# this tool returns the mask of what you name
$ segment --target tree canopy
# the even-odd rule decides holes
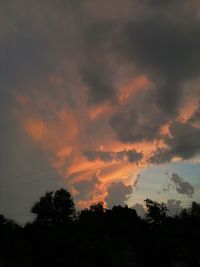
[[[57,267],[97,267],[108,266],[119,267],[123,266],[128,267],[173,267],[177,266],[184,267],[199,267],[200,251],[200,205],[194,201],[190,208],[182,210],[180,214],[174,217],[169,217],[166,212],[167,208],[165,204],[156,202],[149,199],[145,199],[146,211],[146,218],[140,218],[135,210],[126,206],[115,206],[111,209],[107,209],[102,202],[91,205],[90,208],[77,212],[71,195],[67,190],[63,189],[58,189],[60,190],[48,192],[37,201],[33,206],[31,210],[36,216],[35,220],[20,228],[15,222],[0,215],[0,266]]]
[[[73,220],[75,216],[75,206],[71,195],[68,191],[64,189],[60,189],[55,192],[51,191],[52,192],[48,192],[43,196],[41,197],[39,201],[34,204],[31,210],[32,213],[36,214],[36,220],[39,222],[47,224],[62,223],[68,222]]]

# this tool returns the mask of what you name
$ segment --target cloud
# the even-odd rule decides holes
[[[125,142],[134,142],[146,140],[150,141],[155,140],[160,138],[159,132],[161,127],[165,125],[167,122],[172,121],[177,118],[185,92],[184,83],[190,81],[199,77],[200,57],[199,47],[200,41],[198,30],[200,22],[196,15],[195,7],[199,9],[196,5],[196,1],[191,1],[190,5],[184,0],[180,7],[179,1],[170,2],[166,6],[158,3],[158,1],[142,1],[144,13],[140,18],[133,19],[129,18],[121,29],[119,35],[116,34],[115,51],[116,55],[122,64],[129,64],[135,67],[138,73],[145,74],[154,86],[153,88],[146,92],[139,92],[134,98],[131,106],[118,111],[110,118],[110,124],[120,141]],[[179,9],[179,20],[175,15]],[[189,16],[190,22],[187,21]]]
[[[143,155],[142,153],[138,152],[134,149],[130,150],[125,150],[116,152],[104,151],[99,151],[89,150],[83,151],[84,156],[90,161],[101,160],[105,162],[119,161],[133,163],[137,163],[142,159]]]
[[[93,104],[93,105],[108,101],[111,102],[116,102],[116,94],[114,86],[114,81],[115,73],[113,68],[109,62],[108,58],[105,56],[105,52],[101,50],[103,49],[97,46],[97,51],[91,51],[92,48],[90,44],[90,47],[87,47],[89,51],[85,51],[87,58],[83,61],[79,70],[83,82],[86,86],[88,90],[88,100],[89,104]],[[94,31],[102,31],[101,27],[94,27],[93,31],[93,35],[99,34]],[[95,36],[90,38],[93,45],[94,40]],[[101,53],[103,57],[99,57],[99,53]]]
[[[75,183],[74,187],[78,192],[79,193],[75,196],[75,200],[89,200],[93,199],[93,198],[95,194],[97,190],[98,192],[98,186],[101,183],[99,179],[98,174],[96,174],[90,179],[92,180],[83,180],[76,183]]]
[[[181,205],[181,201],[179,200],[172,199],[168,199],[166,205],[168,210],[168,214],[169,216],[173,216],[178,215],[183,208]]]
[[[142,218],[146,217],[145,216],[145,210],[142,204],[136,203],[131,207],[131,208],[136,210],[137,214]]]
[[[179,214],[183,208],[181,205],[181,201],[179,200],[172,199],[168,199],[166,205],[166,206],[168,210],[168,212],[167,212],[169,216],[174,216]],[[135,209],[136,210],[138,215],[143,218],[144,218],[146,213],[143,205],[139,203],[135,203],[131,208]]]
[[[114,131],[115,131],[118,138],[121,142],[128,143],[134,143],[144,141],[151,141],[159,138],[160,134],[160,130],[161,126],[165,124],[168,120],[168,115],[162,112],[155,103],[155,90],[151,89],[147,91],[140,91],[135,94],[132,103],[131,108],[120,110],[113,115],[110,120],[110,124]]]
[[[192,197],[192,196],[194,192],[194,187],[188,182],[187,182],[181,177],[177,174],[176,173],[172,173],[172,175],[170,179],[174,184],[175,186],[176,191],[180,194],[183,194],[189,196],[187,197]]]
[[[115,206],[119,205],[123,206],[126,205],[126,201],[130,198],[129,197],[133,190],[132,186],[126,186],[123,182],[119,181],[121,182],[115,182],[111,183],[111,184],[108,188],[108,194],[105,199],[106,202],[108,207],[111,208],[115,205]]]
[[[136,178],[133,183],[133,187],[136,189],[138,185],[139,181],[141,177],[141,175],[139,174],[137,174]]]
[[[193,125],[197,125],[195,126],[200,127],[200,103],[198,109],[194,112],[189,120],[189,122]]]
[[[108,185],[115,180],[122,179],[126,180],[133,168],[130,163],[136,163],[141,160],[146,161],[146,155],[131,148],[147,145],[152,147],[157,140],[163,145],[148,158],[152,164],[169,162],[175,158],[190,159],[198,154],[198,136],[188,137],[194,131],[199,132],[199,104],[196,104],[194,113],[187,117],[187,121],[180,121],[181,110],[185,110],[186,102],[192,106],[192,100],[199,97],[200,93],[198,84],[200,63],[199,4],[197,0],[185,1],[176,0],[172,1],[144,0],[139,1],[125,0],[96,1],[84,0],[32,1],[20,0],[16,1],[1,1],[0,8],[1,29],[0,34],[0,103],[3,137],[0,142],[3,148],[1,157],[9,159],[1,166],[3,174],[10,168],[15,174],[16,168],[11,168],[10,158],[18,152],[11,140],[18,145],[26,135],[30,138],[21,158],[26,158],[27,148],[35,145],[48,164],[57,169],[59,175],[66,178],[65,183],[78,191],[77,198],[87,200],[94,198],[90,192],[100,186],[97,178],[87,179],[98,169],[102,169],[102,197],[106,195]],[[123,192],[120,203],[124,203],[130,189],[122,183],[118,185]],[[169,133],[162,134],[162,128],[169,125]],[[20,129],[24,134],[15,134],[15,138],[9,138]],[[106,150],[95,150],[102,145]],[[188,136],[181,139],[184,134]],[[114,184],[111,188],[118,187]]]
[[[195,127],[191,124],[191,120],[184,123],[176,121],[173,121],[169,126],[169,135],[163,136],[163,141],[165,142],[166,146],[165,148],[159,148],[155,151],[152,154],[149,158],[149,162],[158,164],[171,161],[174,157],[179,157],[186,160],[191,158],[199,154],[200,154],[200,143],[199,139],[200,133],[200,128]],[[196,114],[195,112],[195,116],[196,118]]]

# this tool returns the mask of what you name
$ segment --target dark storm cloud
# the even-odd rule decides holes
[[[110,41],[112,31],[115,29],[116,23],[115,23],[108,20],[104,21],[96,21],[86,29],[83,39],[83,50],[82,52],[84,56],[81,63],[79,70],[83,81],[88,88],[89,94],[89,103],[95,104],[100,103],[105,101],[109,101],[113,102],[116,101],[116,94],[114,86],[114,82],[116,74],[116,69],[114,68],[109,60],[109,53],[108,48]]]
[[[162,17],[158,13],[158,17],[150,17],[140,21],[127,23],[123,33],[126,39],[120,40],[123,42],[120,47],[123,54],[127,59],[131,60],[142,70],[144,70],[153,75],[157,74],[160,75],[164,74],[164,78],[175,79],[180,79],[192,76],[198,73],[198,68],[199,66],[197,60],[199,57],[199,51],[198,49],[200,40],[198,32],[198,25],[195,24],[191,26],[184,23],[180,24],[174,21],[169,21]]]
[[[89,103],[93,104],[97,104],[108,100],[112,102],[114,101],[116,96],[115,93],[113,86],[113,74],[111,69],[109,69],[107,61],[100,58],[96,59],[91,59],[91,56],[88,56],[87,61],[88,61],[81,70],[81,75],[84,83],[87,85],[89,94]]]
[[[0,8],[0,106],[1,112],[0,117],[4,122],[1,126],[4,130],[0,143],[2,154],[2,170],[14,169],[16,163],[9,162],[9,158],[19,153],[17,144],[23,143],[23,134],[15,134],[20,123],[15,121],[12,108],[14,107],[13,92],[25,93],[33,102],[34,108],[30,112],[36,113],[39,105],[40,116],[48,123],[57,119],[56,113],[43,106],[43,102],[54,102],[53,109],[57,109],[69,106],[75,109],[80,106],[82,89],[86,88],[88,104],[96,105],[103,102],[110,102],[115,105],[116,111],[110,120],[110,124],[120,142],[128,142],[149,141],[157,139],[163,139],[169,147],[161,152],[166,154],[162,160],[152,158],[151,162],[161,162],[170,161],[173,155],[187,159],[197,154],[197,149],[191,149],[190,145],[197,147],[198,137],[184,139],[170,143],[170,137],[160,136],[160,127],[171,121],[170,132],[174,138],[190,133],[194,130],[200,131],[192,124],[198,125],[199,121],[199,112],[193,115],[190,122],[179,124],[175,122],[184,92],[184,83],[198,78],[200,66],[199,1],[195,0],[176,0],[172,1],[144,0],[140,1],[124,0],[95,1],[91,0],[62,0],[36,1],[20,0],[16,1],[0,1]],[[120,85],[139,75],[146,75],[151,82],[153,86],[144,92],[140,91],[122,105],[117,102]],[[132,151],[122,151],[117,154],[109,151],[103,154],[96,151],[92,157],[105,161],[120,160],[124,161],[135,162],[141,159],[142,154]],[[89,195],[88,187],[91,191],[97,181],[95,179],[89,182],[84,180],[77,189],[83,199]],[[110,188],[110,194],[118,195],[114,190],[118,186],[121,191],[121,204],[131,190],[121,183]],[[61,77],[63,85],[51,85],[50,80],[52,74]],[[33,145],[30,139],[27,148],[31,150]],[[94,133],[98,130],[99,122],[96,122]],[[123,76],[118,74],[123,67]],[[38,151],[33,158],[38,159]],[[179,151],[188,150],[188,154]],[[79,97],[78,105],[74,104]],[[130,69],[135,71],[130,75]],[[6,157],[3,156],[6,149]]]
[[[124,206],[125,204],[126,206],[126,201],[129,199],[130,195],[131,194],[133,190],[132,186],[126,186],[123,182],[119,181],[121,182],[116,182],[112,183],[108,189],[108,194],[105,200],[109,208],[112,208],[115,204],[115,206],[120,205]]]
[[[158,138],[158,132],[160,128],[168,120],[173,120],[176,116],[181,105],[184,92],[183,83],[191,80],[199,76],[200,62],[200,53],[199,49],[200,43],[200,37],[199,32],[200,22],[192,12],[192,8],[196,2],[192,1],[187,13],[185,9],[186,1],[181,6],[179,1],[175,1],[169,8],[164,8],[161,4],[158,9],[154,9],[150,12],[144,13],[144,16],[135,20],[131,19],[121,28],[120,39],[117,34],[116,41],[115,52],[121,60],[122,64],[125,63],[133,64],[139,73],[145,73],[154,84],[154,90],[149,90],[142,102],[139,96],[135,96],[131,108],[116,112],[110,120],[110,124],[116,133],[120,141],[127,142],[132,142],[144,140],[152,140]],[[152,5],[157,6],[159,2],[155,1],[145,1],[147,4],[146,9],[152,7]],[[177,12],[180,14],[177,20]]]
[[[41,78],[41,75],[44,75],[44,71],[47,67],[49,70],[49,63],[46,52],[45,47],[43,40],[38,37],[35,33],[28,31],[23,29],[19,29],[17,33],[12,35],[6,42],[1,43],[0,56],[0,79],[1,85],[8,88],[7,86],[22,86],[26,85],[35,78]]]
[[[101,151],[89,150],[83,151],[83,155],[90,161],[101,160],[105,162],[112,162],[113,160],[132,163],[137,163],[142,159],[143,155],[142,153],[135,151],[137,150],[131,149],[133,150],[124,150],[116,152],[106,151]]]
[[[199,68],[200,64],[199,62],[200,54],[199,49],[200,40],[199,31],[200,21],[193,19],[191,16],[189,21],[185,21],[186,15],[182,15],[182,6],[179,6],[180,15],[178,20],[175,12],[179,10],[173,9],[174,13],[170,14],[170,10],[164,8],[159,12],[146,16],[142,17],[136,21],[129,21],[124,27],[121,34],[124,38],[119,39],[119,54],[126,59],[132,62],[141,70],[146,72],[155,78],[155,75],[159,75],[157,79],[164,79],[168,82],[179,81],[193,77],[199,74]],[[168,88],[168,90],[172,92],[172,88]]]
[[[66,1],[49,1],[48,4],[35,1],[29,5],[24,1],[20,1],[18,5],[1,4],[8,14],[8,19],[4,19],[5,28],[12,24],[16,34],[11,33],[12,39],[6,38],[4,58],[2,62],[5,63],[3,78],[8,80],[6,75],[19,73],[20,69],[25,73],[23,79],[29,79],[30,73],[34,78],[45,72],[50,73],[62,60],[72,62],[77,66],[81,78],[88,88],[89,102],[94,104],[104,101],[114,101],[117,95],[115,84],[117,77],[118,66],[122,63],[131,64],[136,67],[137,71],[148,74],[156,85],[157,91],[154,103],[171,112],[175,110],[179,99],[181,88],[181,81],[188,79],[198,74],[200,53],[198,48],[200,43],[198,31],[199,23],[195,21],[186,22],[181,6],[179,11],[181,19],[177,20],[177,15],[169,17],[173,8],[177,11],[176,5],[168,4],[170,8],[162,7],[159,1],[142,1],[139,5],[136,0],[130,5],[130,1],[126,0],[119,9],[120,3],[115,6],[117,10],[130,6],[129,16],[119,18],[114,16],[100,17],[101,12],[98,3],[94,4],[90,1],[85,1]],[[137,5],[140,15],[132,16]],[[104,3],[111,13],[109,3]],[[160,11],[153,9],[158,6]],[[87,7],[93,6],[91,10]]]
[[[199,139],[200,133],[200,129],[195,127],[189,122],[182,123],[175,121],[171,123],[169,128],[170,136],[164,136],[163,139],[167,146],[166,148],[159,148],[150,156],[149,161],[149,162],[158,164],[170,161],[172,158],[176,157],[180,157],[183,159],[189,159],[199,154],[200,154],[200,143]]]
[[[184,194],[188,196],[188,197],[192,197],[192,196],[194,192],[194,187],[188,182],[187,182],[181,177],[177,174],[175,173],[173,173],[171,178],[170,179],[174,184],[177,192],[180,194]]]
[[[198,108],[193,114],[189,120],[189,122],[193,125],[195,125],[200,126],[200,103]]]
[[[149,5],[155,8],[155,7],[159,8],[163,7],[162,8],[170,5],[174,2],[178,2],[177,1],[171,0],[166,1],[154,0],[145,0],[142,2],[144,2]]]
[[[118,106],[117,110],[110,120],[110,124],[120,141],[127,142],[149,141],[160,138],[159,129],[167,122],[174,119],[180,106],[184,90],[182,84],[186,81],[191,80],[199,75],[200,61],[200,39],[199,30],[200,22],[196,15],[198,8],[197,1],[167,1],[146,0],[138,2],[126,0],[122,5],[120,1],[111,1],[113,7],[105,1],[103,6],[99,3],[76,1],[50,1],[46,2],[36,1],[29,2],[21,0],[17,3],[1,2],[1,15],[2,29],[0,33],[1,40],[0,49],[0,65],[1,101],[8,103],[7,107],[12,104],[7,95],[11,88],[18,87],[23,91],[34,91],[33,84],[39,84],[39,89],[48,91],[57,100],[57,91],[48,84],[49,77],[54,71],[58,71],[60,64],[64,62],[67,66],[66,71],[60,74],[65,77],[65,88],[66,94],[62,103],[68,102],[72,97],[72,91],[80,90],[71,78],[70,65],[74,64],[77,71],[77,79],[80,78],[87,88],[89,103],[96,104],[105,101],[116,101],[118,93],[116,87],[118,79],[118,70],[120,66],[133,66],[137,74],[146,74],[155,86],[144,92],[138,92],[128,105]],[[199,120],[198,113],[192,117],[197,124]],[[184,148],[185,144],[179,143],[178,148]],[[175,138],[179,133],[174,133]],[[191,125],[190,130],[194,130]]]
[[[122,42],[119,50],[123,57],[125,56],[127,60],[131,60],[141,72],[147,73],[155,83],[157,88],[157,104],[163,109],[169,112],[176,111],[181,95],[181,82],[194,77],[199,74],[200,60],[200,51],[199,53],[200,38],[198,33],[200,24],[198,23],[188,24],[182,21],[182,23],[167,19],[158,15],[158,17],[151,18],[147,18],[141,21],[135,22],[130,22],[125,28],[124,33],[124,38],[121,38]]]
[[[159,137],[159,131],[161,126],[167,121],[168,115],[166,114],[155,105],[155,93],[153,89],[146,92],[138,92],[135,96],[131,108],[127,110],[123,110],[115,113],[110,120],[110,125],[115,131],[119,140],[123,142],[136,142],[145,140],[148,141],[156,139]]]

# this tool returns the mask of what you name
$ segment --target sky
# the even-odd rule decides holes
[[[143,200],[147,198],[166,203],[174,214],[182,207],[188,207],[192,201],[199,201],[200,185],[199,177],[200,173],[200,48],[200,5],[198,0],[170,0],[166,1],[150,0],[43,0],[25,0],[11,1],[3,0],[0,4],[0,115],[0,212],[19,221],[31,219],[30,208],[37,199],[47,191],[63,187],[70,191],[78,208],[85,208],[94,203],[104,201],[106,207],[110,208],[114,205],[128,205],[143,212]]]

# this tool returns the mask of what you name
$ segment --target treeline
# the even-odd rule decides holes
[[[77,213],[72,197],[69,192],[63,189],[53,192],[48,192],[35,203],[31,210],[36,216],[34,221],[22,227],[0,214],[0,266],[5,267],[9,266],[18,267],[68,266],[73,267],[102,267],[106,266],[127,267],[131,266],[136,267],[156,266],[177,267],[195,267],[200,266],[200,205],[195,202],[193,202],[190,208],[182,210],[179,215],[172,217],[167,216],[167,208],[165,204],[156,202],[149,199],[145,200],[146,210],[146,217],[142,219],[137,214],[136,210],[127,207],[115,206],[111,209],[105,209],[103,203],[99,203]]]

